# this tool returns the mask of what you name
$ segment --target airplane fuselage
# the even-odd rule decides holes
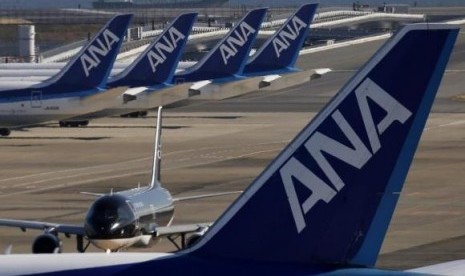
[[[160,187],[152,188],[144,187],[103,196],[95,201],[90,208],[86,216],[84,228],[88,240],[97,247],[106,250],[114,251],[135,245],[148,245],[159,226],[169,226],[173,218],[174,210],[173,200],[169,192],[165,189]]]
[[[58,97],[48,96],[43,96],[43,88],[37,88],[31,87],[26,89],[22,89],[5,91],[0,91],[0,128],[10,128],[34,125],[48,121],[75,116],[84,112],[88,112],[92,110],[91,105],[83,105],[81,101],[81,97],[95,93],[96,89],[86,91],[82,91],[66,94],[62,94]]]

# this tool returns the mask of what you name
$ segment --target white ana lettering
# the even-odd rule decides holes
[[[219,48],[223,59],[224,64],[227,65],[229,59],[237,54],[239,48],[243,46],[247,41],[248,37],[256,31],[253,28],[245,22],[242,22],[237,29],[234,30],[234,31]]]
[[[336,191],[331,188],[300,162],[293,157],[281,168],[280,173],[289,202],[298,232],[299,234],[306,226],[304,216],[320,199],[327,203],[336,195]],[[304,202],[301,207],[295,190],[293,178],[295,178],[301,182],[305,186],[313,192]]]
[[[409,110],[408,110],[395,99],[387,93],[370,79],[366,79],[356,90],[355,93],[365,127],[370,143],[372,152],[375,153],[381,148],[379,137],[395,120],[403,124],[412,114]],[[386,111],[386,116],[378,123],[376,131],[372,115],[368,105],[367,98],[369,98]]]
[[[324,152],[358,169],[360,169],[372,156],[367,147],[363,143],[359,137],[340,112],[337,109],[332,115],[333,119],[349,141],[350,141],[352,148],[345,145],[317,131],[310,138],[305,144],[308,151],[328,178],[334,187],[339,191],[344,187],[344,184],[340,177],[322,153]]]
[[[165,62],[167,58],[167,54],[171,53],[175,50],[178,45],[178,42],[184,39],[186,37],[175,28],[171,27],[168,31],[167,35],[164,36],[153,46],[151,51],[147,55],[147,59],[148,57],[152,70],[152,72],[156,72],[157,66]]]
[[[331,183],[326,183],[293,156],[280,170],[280,174],[289,202],[298,233],[299,233],[307,226],[304,217],[320,199],[328,204],[338,191],[344,188],[345,183],[338,173],[330,163],[323,153],[336,158],[358,170],[362,169],[364,166],[381,147],[379,136],[383,134],[387,128],[396,121],[403,124],[411,117],[412,113],[379,86],[367,78],[355,91],[358,107],[364,122],[366,135],[369,139],[371,147],[371,152],[361,139],[361,134],[355,132],[338,108],[330,115],[349,142],[350,146],[344,144],[317,131],[312,134],[304,145],[307,151]],[[371,111],[367,101],[368,97],[387,113],[376,126]],[[301,204],[299,203],[293,178],[299,181],[311,191],[311,195]]]
[[[292,41],[295,41],[299,34],[300,30],[304,29],[308,26],[298,16],[294,16],[291,21],[287,24],[285,28],[282,29],[272,41],[275,52],[277,57],[280,57],[282,51],[286,50],[290,46]]]
[[[118,42],[119,38],[109,30],[105,29],[100,37],[96,38],[95,42],[99,45],[91,44],[87,50],[80,58],[83,69],[85,73],[86,77],[88,77],[91,69],[95,68],[99,65],[101,61],[100,57],[105,57],[110,51],[112,49],[112,45]]]

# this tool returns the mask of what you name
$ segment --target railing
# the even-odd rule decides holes
[[[332,49],[344,47],[352,45],[360,44],[369,42],[374,41],[386,39],[390,38],[392,35],[392,33],[387,33],[385,34],[377,35],[355,39],[348,40],[346,41],[338,42],[328,45],[320,46],[304,49],[299,52],[299,55],[303,55]]]
[[[403,18],[414,19],[424,19],[424,15],[418,14],[399,14],[370,12],[364,11],[338,10],[340,11],[333,11],[323,12],[316,14],[313,22],[310,28],[322,28],[336,25],[353,23],[358,21],[382,18],[390,18],[399,19]],[[63,61],[68,59],[77,53],[87,40],[83,40],[42,53],[43,58],[42,63]],[[147,39],[161,34],[162,29],[144,31],[147,27],[142,27],[142,31],[140,35],[140,39],[145,41],[141,43],[135,43],[126,45],[125,49],[130,53],[124,54],[123,51],[118,57],[126,57],[137,54],[145,49],[144,45],[150,43]],[[194,26],[191,34],[188,40],[194,40],[223,35],[228,32],[231,28],[219,27]],[[286,19],[280,19],[262,23],[261,28],[268,29],[280,26],[284,23]],[[270,35],[274,33],[274,30],[261,30],[258,34],[265,35]]]
[[[315,23],[311,25],[311,28],[321,28],[328,27],[336,25],[347,24],[365,20],[370,20],[383,18],[398,19],[416,19],[421,20],[425,18],[425,16],[420,14],[400,14],[384,13],[380,13],[368,13],[360,15],[355,17],[351,17],[339,19],[323,22]]]

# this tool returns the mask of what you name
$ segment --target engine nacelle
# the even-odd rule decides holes
[[[6,128],[0,128],[0,136],[9,136],[11,132],[10,129]]]
[[[196,232],[189,236],[189,237],[186,241],[185,248],[189,248],[194,245],[194,244],[198,242],[198,241],[205,233],[208,229],[208,227],[205,227],[200,230]]]
[[[51,253],[61,253],[62,251],[62,243],[60,239],[55,235],[51,233],[44,233],[36,238],[33,243],[32,247],[32,251],[34,254]]]

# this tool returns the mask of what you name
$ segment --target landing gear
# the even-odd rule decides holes
[[[8,128],[0,128],[0,136],[9,136],[11,132]]]
[[[90,243],[88,240],[87,243],[84,247],[84,240],[82,235],[78,235],[76,236],[77,246],[77,251],[80,253],[84,253],[87,249],[89,247]]]
[[[120,117],[129,118],[136,118],[143,117],[147,116],[148,112],[146,111],[136,111],[138,112],[133,112],[121,115]]]
[[[75,127],[86,126],[90,123],[89,122],[88,120],[83,120],[81,121],[59,121],[60,128],[61,127]]]

